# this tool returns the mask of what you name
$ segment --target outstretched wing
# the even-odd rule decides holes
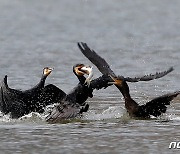
[[[97,78],[92,80],[90,85],[89,88],[93,89],[97,89],[98,90],[104,88],[106,88],[112,85],[114,85],[109,83],[113,80],[112,79],[110,76],[106,75],[103,75]]]
[[[175,91],[177,92],[166,94],[167,95],[163,95],[152,100],[144,105],[140,106],[140,108],[143,114],[143,112],[145,112],[149,115],[152,115],[156,117],[162,115],[160,114],[165,113],[167,108],[166,105],[170,105],[170,103],[179,93],[180,95],[180,91]]]
[[[11,117],[14,118],[18,118],[24,115],[25,114],[26,114],[27,105],[26,104],[22,99],[23,95],[22,96],[22,91],[14,89],[9,88],[8,84],[7,83],[7,75],[6,75],[1,83],[0,92],[0,111],[1,111],[5,114],[9,113],[9,112],[11,113]]]
[[[22,94],[22,91],[21,90],[13,89],[8,86],[7,79],[7,75],[5,75],[5,76],[2,82],[1,83],[1,88],[2,86],[3,90],[9,92],[7,93],[11,93],[11,95],[16,95],[18,96],[18,94],[20,98]],[[14,96],[14,97],[15,97],[16,96]]]
[[[0,90],[1,88],[0,93],[0,111],[5,114],[8,114],[10,111],[11,118],[18,118],[24,115],[25,113],[26,115],[26,107],[27,107],[25,103],[20,99],[19,99],[16,97],[10,95],[5,91],[3,90],[6,90],[1,87]]]
[[[57,103],[62,100],[62,99],[66,97],[66,93],[54,85],[52,84],[48,84],[50,85],[46,85],[43,90],[41,95],[39,101],[42,106],[46,106],[52,104]]]
[[[116,76],[115,74],[111,69],[108,63],[93,50],[88,47],[86,43],[80,42],[77,43],[77,44],[82,53],[95,65],[96,65],[96,66],[102,74],[107,75]]]
[[[174,70],[173,66],[172,68],[171,66],[168,70],[160,72],[156,72],[155,74],[151,74],[139,77],[135,77],[133,78],[129,77],[125,77],[124,80],[128,82],[135,82],[144,81],[148,81],[160,78],[166,75]]]
[[[96,65],[96,66],[102,74],[106,75],[110,75],[115,77],[116,76],[115,74],[110,67],[108,63],[93,50],[88,47],[86,43],[80,42],[82,43],[78,43],[78,46],[82,53],[95,65]],[[173,67],[171,67],[167,70],[162,72],[158,72],[154,74],[151,74],[143,76],[131,78],[132,77],[124,77],[124,80],[128,82],[135,82],[144,81],[148,81],[160,78],[166,75],[174,70]]]

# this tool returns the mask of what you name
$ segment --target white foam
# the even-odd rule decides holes
[[[14,119],[10,118],[10,115],[9,114],[5,115],[1,112],[0,113],[0,122],[10,122]]]
[[[98,113],[94,111],[90,111],[90,110],[86,113],[84,114],[83,119],[88,120],[102,120],[106,119],[119,118],[123,116],[124,110],[125,109],[123,109],[118,106],[118,107],[116,106],[114,107],[110,107],[107,109],[103,111],[99,112]]]
[[[19,118],[18,120],[25,121],[36,122],[40,121],[44,121],[44,117],[40,114],[36,112],[32,112]]]

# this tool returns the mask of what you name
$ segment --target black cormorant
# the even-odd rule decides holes
[[[116,76],[114,72],[111,69],[107,62],[94,51],[89,48],[86,43],[80,43],[78,44],[80,48],[80,49],[85,56],[95,65],[96,65],[102,74],[109,75],[112,79],[114,81],[109,83],[114,83],[117,88],[119,89],[123,96],[125,100],[125,106],[130,116],[134,117],[147,118],[149,118],[151,114],[152,115],[156,117],[166,112],[166,105],[169,105],[171,100],[175,97],[180,93],[180,91],[179,91],[172,93],[167,94],[156,98],[149,102],[144,105],[138,105],[131,97],[129,93],[129,89],[128,85],[126,81],[134,81],[132,82],[139,81],[146,81],[153,78],[158,78],[163,76],[167,74],[173,70],[173,68],[171,68],[165,72],[157,73],[154,75],[146,76],[138,78],[131,79],[129,78],[125,78],[122,76]]]
[[[38,112],[42,112],[42,104],[39,104],[39,99],[41,95],[41,93],[44,87],[45,81],[47,77],[52,71],[54,69],[46,67],[43,69],[43,73],[40,81],[37,85],[32,88],[28,90],[23,91],[10,88],[7,83],[7,74],[4,78],[4,79],[1,84],[0,94],[0,110],[5,114],[10,113],[12,118],[18,118],[33,111]]]

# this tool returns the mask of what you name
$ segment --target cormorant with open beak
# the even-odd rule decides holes
[[[62,99],[60,99],[56,101],[54,101],[54,103],[58,103],[52,110],[48,116],[46,117],[46,121],[53,123],[58,122],[64,119],[68,119],[77,117],[79,115],[84,112],[87,112],[89,105],[86,103],[84,102],[86,101],[88,97],[93,97],[92,93],[94,89],[90,88],[89,87],[89,82],[90,82],[92,77],[93,77],[92,67],[84,65],[85,64],[77,64],[73,66],[73,71],[75,75],[76,75],[79,81],[78,85],[69,93]],[[51,90],[48,90],[50,92],[47,92],[48,87],[49,86],[47,86],[44,94],[47,95],[47,93],[51,93]],[[87,78],[83,75],[88,75],[88,77]],[[53,86],[52,84],[51,87]]]
[[[93,50],[92,50],[88,47],[86,43],[78,43],[78,45],[83,54],[97,67],[102,74],[110,76],[113,81],[108,80],[111,84],[115,84],[115,86],[119,89],[123,96],[125,100],[125,106],[129,115],[133,117],[148,118],[152,115],[156,117],[166,112],[166,105],[169,105],[171,100],[175,97],[180,93],[180,91],[178,91],[161,96],[156,98],[149,102],[144,105],[138,105],[131,97],[129,92],[129,88],[127,82],[128,81],[129,82],[148,81],[154,79],[159,78],[167,74],[173,70],[173,68],[172,67],[166,71],[154,74],[155,75],[147,75],[142,77],[130,78],[126,78],[122,76],[116,76],[114,72],[111,69],[108,63]]]

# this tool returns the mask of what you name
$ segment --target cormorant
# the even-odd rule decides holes
[[[152,115],[156,117],[166,112],[166,105],[169,105],[171,100],[175,97],[180,93],[180,91],[175,91],[177,92],[167,94],[156,98],[149,102],[144,105],[138,105],[131,97],[129,93],[129,89],[128,85],[126,81],[142,81],[146,81],[153,78],[158,78],[163,76],[167,74],[173,70],[173,68],[170,68],[170,69],[166,71],[161,73],[157,73],[154,75],[146,76],[138,78],[131,79],[129,78],[125,78],[122,76],[116,76],[114,72],[111,69],[107,62],[94,51],[89,48],[86,43],[81,43],[83,42],[79,43],[78,44],[80,49],[85,56],[99,69],[101,73],[105,75],[109,75],[112,79],[114,81],[109,83],[113,84],[112,83],[119,89],[123,96],[125,100],[125,106],[130,116],[134,117],[147,118],[149,118],[151,114]]]
[[[37,85],[32,88],[28,90],[23,91],[10,88],[7,83],[7,74],[4,78],[4,79],[1,84],[1,88],[0,93],[1,93],[0,98],[0,110],[5,114],[6,114],[10,113],[12,118],[18,118],[33,111],[38,112],[42,112],[42,107],[44,106],[40,106],[43,104],[39,104],[39,99],[41,95],[41,93],[44,87],[45,81],[47,77],[52,71],[54,69],[46,67],[43,69],[43,73],[40,81]]]
[[[131,117],[146,118],[150,118],[151,114],[152,115],[156,117],[160,116],[163,113],[165,113],[167,108],[166,105],[170,105],[170,103],[179,93],[180,95],[180,91],[178,91],[171,93],[166,94],[156,98],[150,101],[143,105],[140,105],[134,101],[130,95],[129,91],[129,87],[127,83],[124,79],[125,78],[118,76],[120,77],[112,77],[112,78],[114,81],[115,86],[117,87],[122,94],[124,98],[125,102],[125,107],[127,111]]]

